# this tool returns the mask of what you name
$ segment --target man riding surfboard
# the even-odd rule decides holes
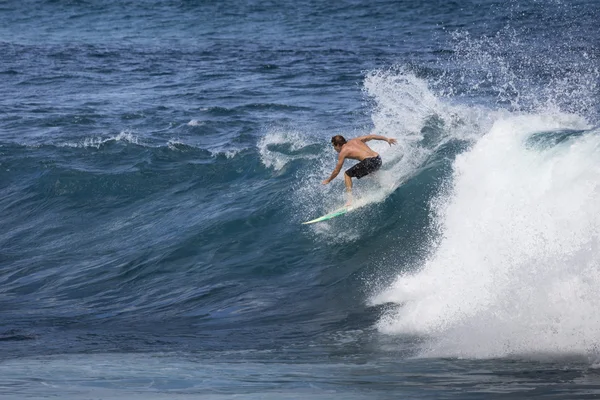
[[[352,167],[345,171],[344,177],[347,195],[347,201],[346,206],[350,206],[352,202],[352,177],[359,179],[380,169],[382,164],[382,160],[378,153],[371,149],[365,142],[372,140],[379,140],[386,141],[389,145],[396,144],[396,139],[386,137],[378,135],[368,135],[348,140],[348,141],[341,135],[332,136],[331,142],[335,150],[339,153],[337,165],[329,178],[323,181],[322,184],[327,184],[335,178],[339,173],[346,158],[358,160],[361,161]]]

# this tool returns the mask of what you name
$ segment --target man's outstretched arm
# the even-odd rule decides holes
[[[338,158],[338,162],[334,170],[329,178],[323,181],[322,180],[322,184],[327,184],[335,178],[339,173],[343,165],[345,159],[345,155],[340,154]]]
[[[378,140],[385,141],[391,146],[392,144],[396,144],[397,140],[395,139],[379,135],[375,135],[371,134],[373,135],[369,135],[358,137],[357,139],[363,141],[361,142],[366,142],[372,140]]]

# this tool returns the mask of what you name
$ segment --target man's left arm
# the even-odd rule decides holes
[[[396,144],[397,140],[392,138],[389,138],[384,136],[371,134],[371,135],[362,136],[357,138],[359,140],[363,142],[366,142],[372,140],[378,140],[385,141],[391,146],[392,144]]]

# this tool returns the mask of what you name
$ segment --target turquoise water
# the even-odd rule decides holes
[[[3,398],[345,398],[595,398],[600,390],[598,364],[600,257],[600,179],[598,5],[593,1],[338,2],[202,2],[149,0],[138,2],[52,1],[0,3],[0,298],[0,393]],[[340,133],[348,137],[376,133],[398,139],[396,147],[371,141],[384,160],[381,172],[354,183],[359,209],[325,223],[301,225],[344,204],[343,179],[321,186],[336,165],[329,137]]]

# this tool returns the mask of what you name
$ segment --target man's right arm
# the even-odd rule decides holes
[[[339,173],[340,172],[344,162],[346,153],[342,151],[339,155],[338,157],[338,161],[334,170],[328,179],[322,181],[322,184],[327,184],[333,180]]]

